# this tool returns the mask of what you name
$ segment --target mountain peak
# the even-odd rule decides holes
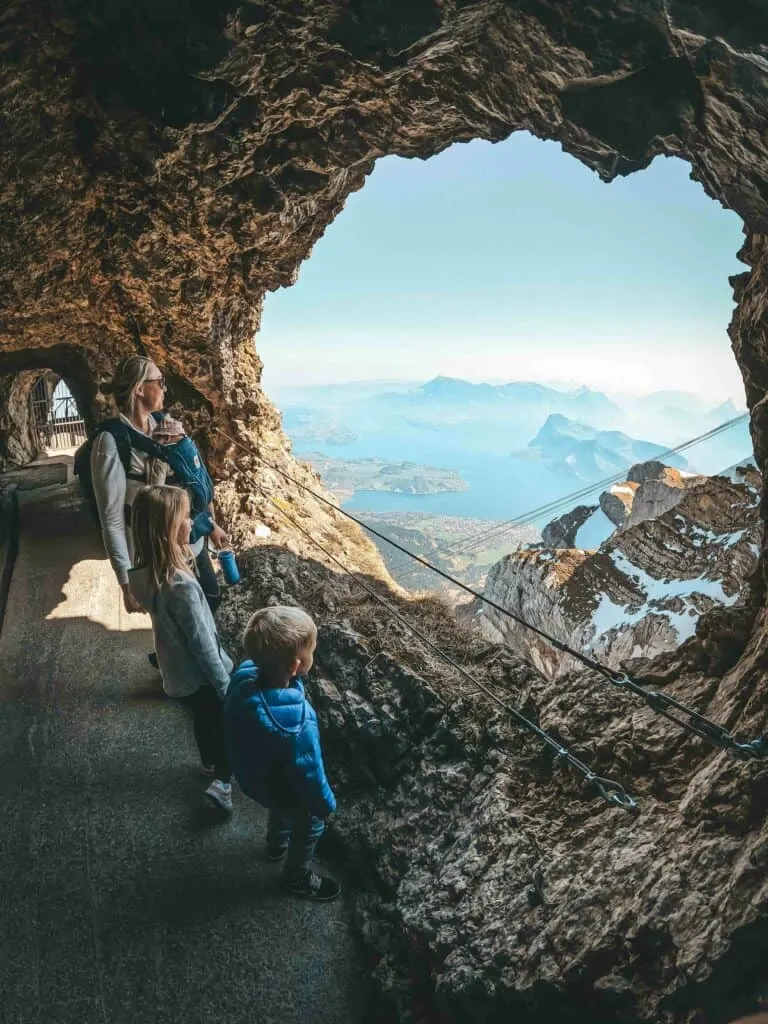
[[[557,413],[552,413],[528,446],[527,452],[536,459],[562,468],[584,479],[594,479],[625,470],[632,464],[657,459],[666,452],[663,446],[634,438],[619,431],[600,430]],[[683,470],[688,465],[680,455],[665,456],[664,462]]]
[[[529,445],[529,447],[538,447],[550,441],[568,438],[583,440],[595,440],[600,432],[588,425],[572,419],[561,413],[551,413]]]
[[[475,397],[479,394],[488,395],[495,393],[497,389],[491,385],[483,383],[476,383],[459,378],[444,376],[438,376],[424,383],[418,390],[424,396],[434,398],[465,399]]]
[[[734,418],[740,415],[742,411],[738,409],[729,397],[722,403],[718,405],[711,410],[709,415],[713,418],[723,421]]]

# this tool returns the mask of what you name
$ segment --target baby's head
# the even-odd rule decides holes
[[[164,419],[159,422],[152,436],[155,441],[160,444],[174,444],[181,440],[185,435],[183,424],[179,421],[166,416]]]
[[[243,643],[246,654],[262,671],[263,681],[268,689],[276,680],[289,680],[295,676],[304,674],[311,669],[317,637],[317,628],[311,617],[300,608],[288,606],[269,606],[256,611],[247,624],[243,639]]]

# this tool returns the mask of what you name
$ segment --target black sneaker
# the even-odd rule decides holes
[[[150,664],[154,669],[159,670],[159,665],[156,652],[153,651],[147,654],[147,658]]]
[[[288,848],[287,845],[277,847],[273,847],[267,844],[265,852],[265,859],[269,862],[276,863],[282,860],[286,853]]]
[[[326,876],[322,876],[310,871],[304,878],[293,880],[283,878],[281,882],[283,889],[288,893],[297,897],[317,901],[330,901],[338,897],[341,891],[339,883],[333,879]]]

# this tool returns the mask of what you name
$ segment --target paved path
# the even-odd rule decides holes
[[[145,660],[152,641],[145,616],[127,616],[96,531],[66,486],[22,494],[22,539],[0,644],[0,1023],[5,1024],[294,1024],[359,1024],[366,1016],[366,984],[343,904],[313,905],[283,897],[276,888],[279,869],[260,860],[264,813],[241,797],[230,822],[208,816],[200,796],[204,788],[185,711],[161,696],[159,678]]]

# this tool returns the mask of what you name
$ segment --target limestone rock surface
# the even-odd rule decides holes
[[[725,478],[699,478],[696,488],[674,491],[682,496],[675,506],[655,519],[644,519],[617,532],[594,553],[578,550],[529,550],[511,554],[490,569],[484,595],[574,648],[594,656],[614,669],[628,658],[650,658],[678,647],[694,635],[699,618],[714,607],[729,607],[746,598],[746,589],[757,567],[763,529],[759,514],[759,476],[754,470],[742,484],[734,484]],[[492,608],[474,601],[469,612],[489,639],[506,644],[529,659],[538,671],[551,679],[582,666]],[[636,491],[657,485],[658,481],[646,481]]]
[[[636,482],[638,485],[634,493],[630,511],[625,525],[631,526],[649,519],[657,518],[677,505],[688,488],[696,486],[705,480],[702,476],[683,472],[659,463],[652,462],[632,467],[628,475],[628,483]]]
[[[633,466],[628,472],[626,481],[614,485],[600,495],[599,503],[602,510],[619,529],[634,525],[648,519],[656,518],[672,508],[681,500],[687,488],[697,485],[703,478],[695,474],[685,473],[656,461],[651,461]]]
[[[362,627],[376,611],[350,578],[329,578],[321,568],[267,545],[245,562],[247,587],[228,593],[222,617],[225,633],[236,638],[252,609],[268,602],[301,602],[321,623],[316,663],[308,686],[321,720],[327,770],[340,799],[325,849],[354,881],[356,917],[382,994],[382,1021],[431,1022],[544,1021],[689,1024],[692,1020],[718,1024],[758,1005],[766,983],[761,937],[766,881],[765,767],[732,760],[700,740],[692,740],[647,708],[589,672],[547,681],[506,651],[492,646],[476,652],[463,629],[432,616],[428,634],[446,644],[445,632],[456,634],[454,654],[497,696],[556,737],[600,774],[623,784],[640,801],[638,817],[607,805],[486,696],[427,663],[413,664],[417,643],[390,618],[376,633]],[[744,740],[758,732],[762,711],[739,681],[741,669],[717,678],[675,661],[652,663],[645,681],[725,723],[738,719]],[[744,656],[751,673],[759,672],[765,653],[753,643]]]
[[[576,535],[580,529],[598,507],[591,505],[580,505],[552,521],[542,530],[542,540],[545,548],[576,548]]]
[[[616,527],[620,528],[626,525],[631,514],[638,485],[636,483],[627,481],[615,485],[600,495],[599,502],[600,507],[604,513]]]

